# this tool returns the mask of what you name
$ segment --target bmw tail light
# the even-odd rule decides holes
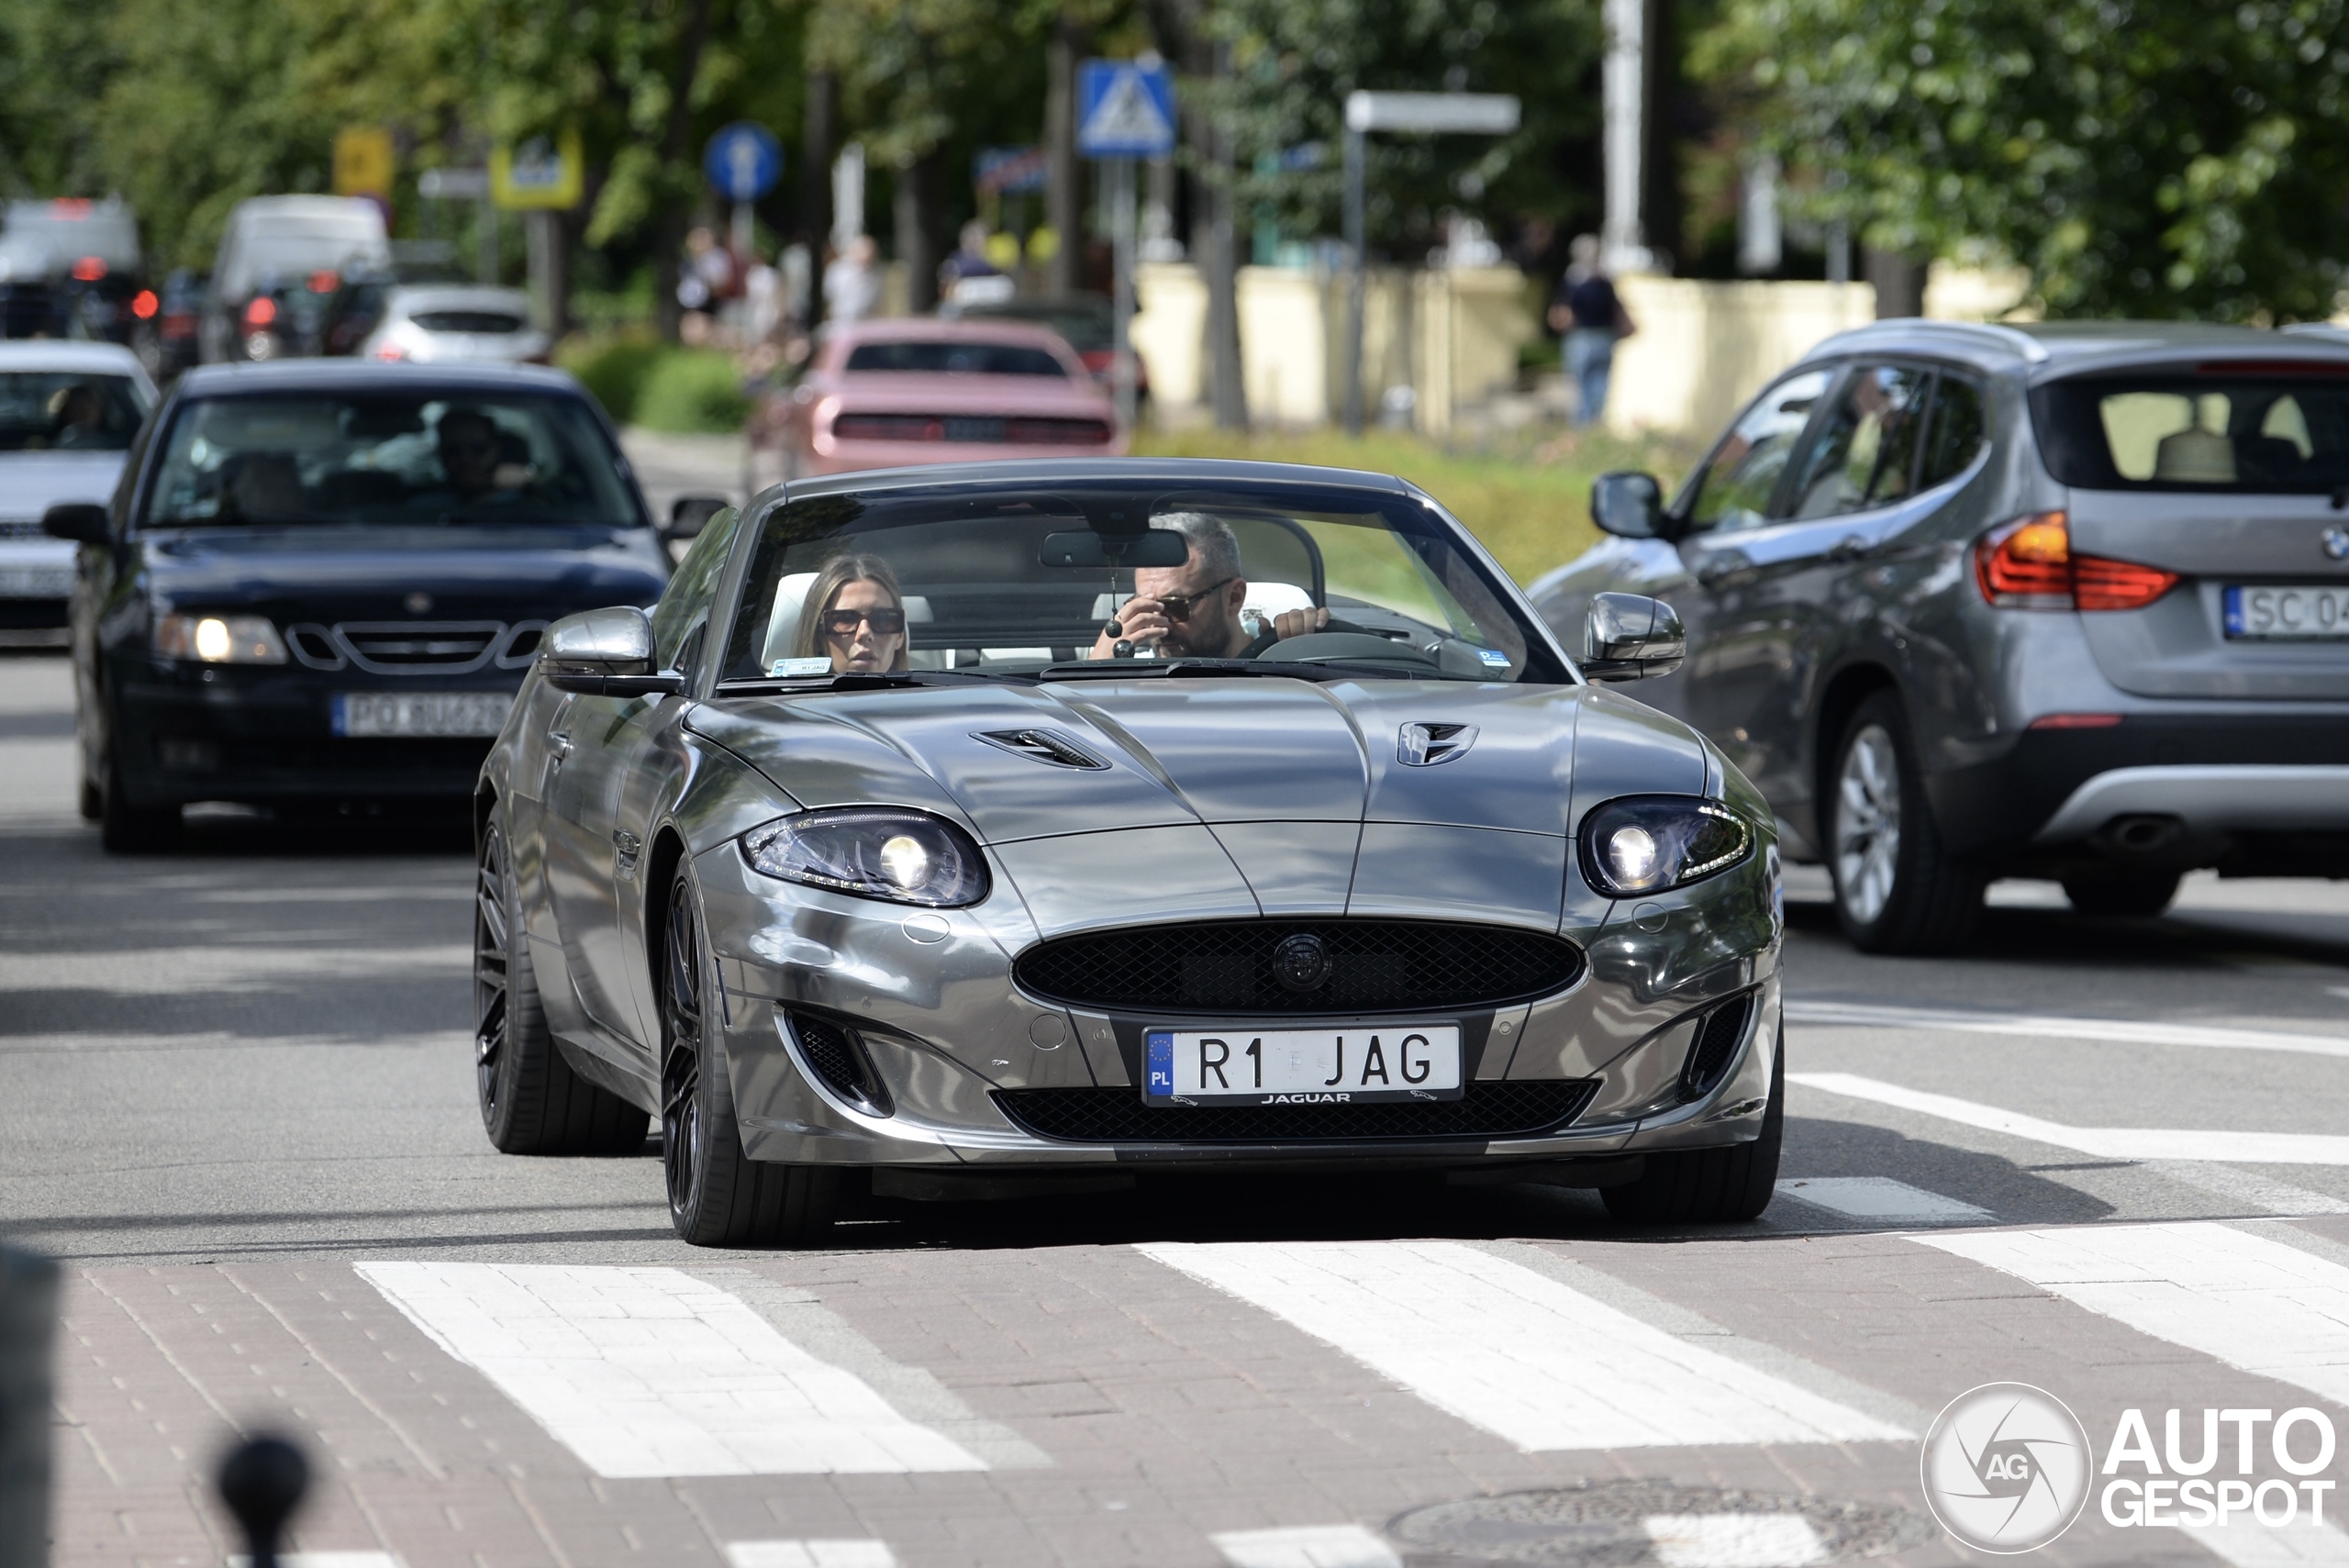
[[[1977,542],[1974,557],[1977,584],[1987,603],[2002,607],[2099,611],[2137,609],[2155,602],[2179,582],[2177,573],[2102,557],[2075,554],[2070,548],[2067,515],[2061,510],[2018,517],[1992,530]]]

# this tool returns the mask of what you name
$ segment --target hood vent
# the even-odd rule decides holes
[[[1108,769],[1108,763],[1095,757],[1064,736],[1050,729],[1022,729],[974,733],[974,738],[998,749],[1046,765],[1068,769],[1099,771]]]
[[[1457,723],[1413,722],[1402,725],[1398,734],[1397,762],[1408,766],[1434,766],[1455,760],[1470,748],[1479,732],[1476,726]]]

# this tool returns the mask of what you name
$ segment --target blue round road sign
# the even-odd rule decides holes
[[[708,142],[705,155],[705,173],[711,186],[723,196],[735,201],[752,201],[774,190],[783,172],[783,153],[778,140],[766,128],[751,122],[736,122],[718,130]]]

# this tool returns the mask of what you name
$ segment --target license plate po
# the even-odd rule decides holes
[[[335,695],[332,700],[332,728],[335,735],[352,738],[493,738],[500,731],[513,703],[510,693],[362,693]]]
[[[1145,1032],[1145,1099],[1153,1104],[1355,1104],[1457,1099],[1463,1088],[1460,1030],[1456,1024],[1409,1024],[1308,1029],[1213,1029],[1196,1030],[1153,1029]]]

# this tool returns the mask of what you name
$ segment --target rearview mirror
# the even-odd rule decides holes
[[[1662,600],[1630,594],[1604,593],[1594,595],[1586,618],[1585,654],[1578,666],[1586,680],[1609,683],[1630,681],[1668,674],[1678,668],[1686,658],[1686,633],[1675,611]]]
[[[103,545],[111,541],[111,532],[106,507],[94,503],[61,503],[49,507],[42,517],[41,527],[44,533],[51,537],[87,544]]]
[[[655,673],[656,649],[648,616],[633,606],[579,612],[553,622],[546,631],[538,658],[550,685],[573,694],[629,696],[674,693],[682,689],[682,675]]]
[[[1605,473],[1593,483],[1591,514],[1597,526],[1607,533],[1632,539],[1659,538],[1663,514],[1663,501],[1660,483],[1646,473],[1619,472]]]
[[[704,495],[679,496],[672,505],[669,522],[662,531],[663,539],[676,542],[688,541],[698,537],[712,517],[731,505],[725,497]]]
[[[1106,534],[1083,529],[1047,534],[1039,555],[1040,563],[1049,567],[1127,569],[1139,568],[1181,568],[1188,561],[1189,546],[1184,536],[1170,529],[1152,528],[1135,532]]]

